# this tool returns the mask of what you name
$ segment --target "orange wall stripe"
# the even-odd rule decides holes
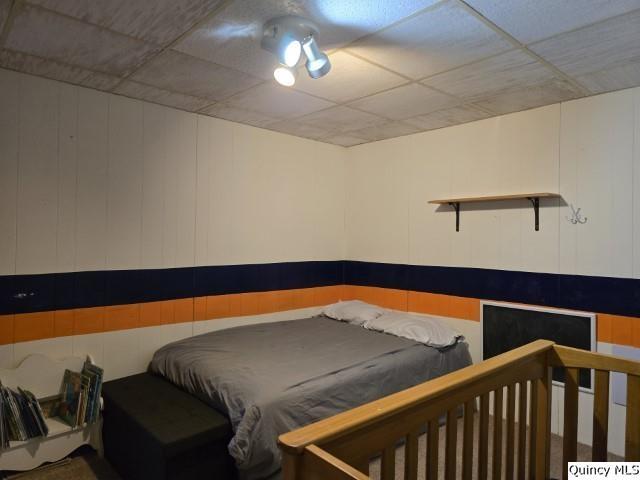
[[[113,331],[130,329],[139,327],[139,312],[140,308],[139,304],[130,304],[126,305],[109,306],[105,308],[105,314],[104,331]]]
[[[161,315],[158,321],[158,325],[164,325],[171,324],[175,323],[175,310],[174,305],[171,300],[166,300],[161,302]]]
[[[270,313],[326,305],[340,300],[358,299],[392,309],[477,321],[480,319],[480,299],[422,292],[349,285],[338,285],[325,287],[222,295],[103,307],[86,308],[0,316],[0,345],[64,336],[96,333],[185,322]],[[597,341],[640,347],[640,318],[603,314],[597,314]]]
[[[445,295],[421,292],[409,291],[408,294],[408,310],[412,312],[435,315],[441,316],[445,316],[449,313],[448,302],[448,297]]]
[[[14,343],[14,315],[0,315],[0,345],[10,344]]]
[[[186,298],[180,299],[172,300],[174,307],[174,323],[179,323],[192,322],[194,319],[194,303],[193,298]]]
[[[89,308],[74,309],[74,327],[73,331],[74,335],[99,333],[104,331],[105,307],[93,307]]]
[[[596,325],[597,332],[596,334],[597,340],[602,342],[613,343],[613,336],[612,332],[613,328],[613,324],[615,320],[614,316],[607,314],[600,314],[597,316]]]
[[[54,319],[56,314],[52,311],[42,312],[22,314],[16,314],[14,317],[14,342],[22,342],[51,338],[55,336]]]
[[[69,336],[73,334],[74,322],[74,310],[59,310],[55,311],[54,320],[54,336],[57,337]]]
[[[318,287],[314,289],[312,289],[314,294],[314,306],[319,306],[326,305],[340,301],[340,299],[344,298],[345,286],[339,285],[337,286]]]
[[[159,325],[162,317],[162,307],[163,301],[158,301],[156,302],[152,302],[144,303],[140,304],[140,314],[139,327],[148,327],[155,326]]]
[[[208,297],[195,297],[194,300],[194,320],[199,321],[207,319],[207,301]]]
[[[388,289],[379,287],[359,286],[353,286],[349,285],[344,288],[345,294],[345,299],[357,299],[387,308],[396,310],[407,311],[408,307],[408,291],[404,290]]]
[[[612,327],[611,330],[611,343],[621,344],[622,345],[629,345],[633,342],[632,333],[632,326],[634,319],[630,317],[616,316],[611,316]],[[605,315],[600,315],[600,317]]]
[[[640,319],[636,318],[632,318],[632,345],[640,347]]]
[[[298,289],[292,290],[293,298],[293,303],[292,305],[293,309],[298,309],[307,308],[311,307],[316,306],[316,300],[314,290],[315,289],[309,288],[305,289]]]
[[[230,299],[231,295],[220,295],[218,296],[212,296],[202,297],[205,301],[205,308],[200,320],[214,319],[227,317],[230,316]],[[196,299],[196,303],[199,303],[200,299]]]
[[[449,305],[449,317],[457,318],[479,322],[480,320],[480,299],[452,296],[451,295]]]

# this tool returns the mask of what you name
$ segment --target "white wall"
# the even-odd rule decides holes
[[[340,260],[344,258],[344,173],[346,148],[320,143],[0,69],[0,275],[115,269],[131,269],[316,260]],[[142,370],[156,347],[208,327],[188,323],[34,341],[0,346],[0,365],[12,366],[34,351],[60,356],[93,353],[112,378]],[[277,314],[255,318],[283,318]],[[295,312],[283,316],[295,318]]]
[[[309,260],[337,260],[344,258],[344,148],[294,137],[0,69],[0,196],[0,224],[0,275],[107,269],[125,269]]]
[[[640,89],[630,89],[466,124],[350,148],[347,169],[347,258],[355,260],[485,268],[635,278],[640,278],[640,248],[635,240],[640,231]],[[540,232],[533,231],[533,209],[526,200],[503,203],[462,206],[460,232],[455,232],[455,216],[449,206],[438,207],[427,203],[430,199],[529,192],[559,192],[565,201],[541,200]],[[573,225],[565,219],[571,212],[570,203],[589,219],[585,225]]]

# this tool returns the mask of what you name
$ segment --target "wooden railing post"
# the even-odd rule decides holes
[[[550,435],[551,415],[552,369],[547,366],[543,377],[533,382],[535,386],[534,390],[535,394],[535,398],[533,398],[535,413],[535,425],[532,426],[535,433],[532,437],[532,447],[531,463],[533,467],[533,471],[532,480],[545,480],[549,478],[550,464]]]
[[[602,370],[595,370],[594,404],[592,444],[592,461],[597,461],[602,462],[607,461],[608,445],[609,392],[610,375],[608,371]]]
[[[627,377],[627,401],[626,424],[625,451],[625,461],[640,461],[640,376],[628,374]]]
[[[282,458],[282,468],[283,478],[287,480],[301,480],[301,456],[285,451],[283,451]]]

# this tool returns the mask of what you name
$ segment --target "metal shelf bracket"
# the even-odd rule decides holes
[[[535,231],[539,231],[539,197],[527,197],[527,199],[531,202],[534,209],[535,225]]]
[[[448,204],[453,207],[455,211],[456,215],[456,232],[459,232],[460,218],[460,202],[452,202]]]

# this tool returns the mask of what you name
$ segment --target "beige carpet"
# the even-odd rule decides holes
[[[106,460],[99,458],[92,450],[88,449],[78,452],[64,464],[48,466],[31,472],[7,477],[13,480],[121,480],[111,467]],[[552,434],[551,445],[551,478],[561,478],[562,438]],[[419,438],[419,479],[424,480],[425,476],[426,450],[425,434]],[[403,480],[404,458],[404,447],[398,447],[396,454],[396,480]],[[440,463],[439,468],[440,478],[444,478],[444,452],[445,430],[441,426],[440,433]],[[591,450],[589,446],[578,444],[578,460],[590,460]],[[378,458],[371,462],[370,469],[370,475],[372,479],[379,479],[380,473],[380,462]],[[462,432],[462,423],[460,419],[458,427],[458,445],[461,446]],[[610,454],[609,461],[622,461],[621,458]],[[474,446],[477,453],[477,435],[478,429],[476,424]],[[461,458],[459,454],[457,471],[459,478],[461,467]],[[474,465],[474,478],[476,478],[477,465]],[[489,455],[491,455],[491,441],[489,447]],[[489,465],[489,474],[491,474],[491,465]]]

